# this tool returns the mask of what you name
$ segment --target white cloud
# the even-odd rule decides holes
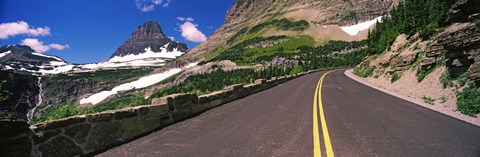
[[[145,5],[144,5],[141,11],[144,12],[146,12],[151,11],[155,9],[155,5],[147,5],[149,6]]]
[[[175,38],[173,36],[169,36],[168,38],[173,41],[175,41]]]
[[[63,45],[55,43],[51,44],[49,44],[49,47],[57,50],[63,50],[70,47],[68,46],[70,45]]]
[[[193,21],[195,20],[191,17],[177,17],[178,20],[183,21]]]
[[[51,48],[49,46],[43,45],[45,44],[37,39],[29,38],[22,40],[21,46],[22,45],[26,45],[31,47],[34,51],[42,53],[47,51]]]
[[[197,29],[198,25],[196,25],[190,22],[191,21],[186,21],[184,24],[180,25],[180,30],[181,28],[182,35],[186,40],[199,43],[205,41],[207,38],[201,31]]]
[[[38,39],[31,38],[27,38],[23,40],[22,39],[21,45],[26,45],[30,47],[35,51],[41,53],[43,53],[50,50],[51,49],[62,50],[70,47],[68,46],[70,45],[63,45],[55,43],[49,44],[50,45],[45,45],[44,42],[38,40]]]
[[[147,12],[155,10],[155,7],[161,5],[163,7],[168,7],[171,2],[171,0],[135,0],[135,3],[138,9],[143,12]]]
[[[19,21],[17,22],[5,23],[1,23],[0,26],[0,39],[6,39],[12,36],[19,35],[23,34],[33,36],[43,36],[50,35],[50,28],[48,27],[41,27],[33,28],[35,27],[30,27],[27,22],[23,21]]]
[[[165,3],[161,6],[165,7],[168,7],[171,2],[171,0],[165,0]]]

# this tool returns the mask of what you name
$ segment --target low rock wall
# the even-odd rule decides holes
[[[274,77],[268,80],[256,80],[255,83],[244,86],[240,84],[228,86],[222,90],[209,94],[198,96],[194,94],[175,94],[159,98],[153,98],[151,105],[140,106],[116,110],[107,111],[94,114],[82,115],[30,125],[23,121],[0,121],[0,156],[36,156],[53,157],[80,156],[91,155],[138,138],[172,124],[197,115],[208,110],[224,104],[273,87],[297,77],[315,71],[310,71],[291,76]]]

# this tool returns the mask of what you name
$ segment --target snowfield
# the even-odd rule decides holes
[[[65,65],[67,66],[62,66],[55,68],[52,70],[46,70],[42,69],[38,71],[41,73],[46,74],[55,74],[64,73],[70,71],[74,68],[74,65]]]
[[[382,18],[382,16],[381,16],[372,20],[356,24],[356,25],[341,27],[342,30],[348,34],[352,36],[356,36],[359,32],[367,29],[374,25],[377,21],[380,22],[381,22]]]
[[[0,53],[0,58],[1,58],[11,53],[11,51],[5,51],[7,52]]]
[[[168,51],[167,48],[169,44],[167,44],[160,48],[161,52],[156,52],[152,51],[150,47],[145,48],[145,52],[137,55],[132,54],[124,56],[116,56],[105,62],[98,63],[92,64],[88,64],[80,66],[81,69],[89,69],[91,70],[104,68],[108,68],[131,67],[154,66],[164,66],[167,59],[174,59],[184,54],[185,52],[180,51],[176,48],[173,49],[173,51]]]
[[[47,68],[51,68],[51,66],[41,66],[37,67],[41,69],[37,70],[31,70],[23,68],[19,69],[20,71],[24,71],[32,73],[50,74],[56,74],[65,73],[71,71],[72,71],[75,66],[76,65],[64,65],[66,66],[62,66],[56,67],[51,70],[44,70]],[[9,66],[6,66],[5,69],[8,70],[9,70],[9,67],[12,69],[14,69]],[[32,65],[31,67],[33,67]]]
[[[118,92],[130,90],[135,89],[144,88],[154,84],[160,81],[178,73],[182,70],[180,69],[172,69],[166,72],[143,77],[138,80],[128,83],[123,84],[116,87],[109,91],[103,91],[90,96],[91,97],[85,98],[80,100],[80,104],[86,104],[90,103],[94,105],[96,105],[110,96],[117,94]]]
[[[89,64],[81,65],[78,67],[81,69],[93,70],[97,69],[108,68],[113,68],[128,67],[132,67],[155,66],[161,66],[165,65],[166,61],[167,60],[157,59],[149,59],[151,60],[146,59],[144,60],[137,60],[126,62],[105,62]]]
[[[62,61],[63,62],[57,61],[51,61],[50,64],[52,66],[60,66],[67,65],[67,63],[66,63]]]
[[[107,61],[110,62],[127,62],[131,61],[148,59],[155,58],[166,58],[175,59],[175,58],[184,54],[185,53],[177,50],[179,49],[176,48],[172,49],[174,50],[170,52],[165,48],[169,47],[167,43],[166,45],[160,48],[162,50],[159,52],[153,52],[150,47],[145,48],[145,52],[137,55],[132,54],[120,57],[118,56],[116,56]]]
[[[87,98],[84,98],[80,100],[80,104],[87,104],[92,103],[90,104],[95,105],[101,102],[107,98],[118,93],[119,92],[126,91],[134,89],[139,89],[147,87],[155,84],[169,77],[181,72],[183,68],[176,68],[159,74],[155,74],[143,77],[135,81],[123,84],[113,88],[112,90],[108,91],[104,91],[94,94]],[[192,63],[184,67],[183,69],[190,68],[195,66],[199,63],[197,61],[196,63]]]
[[[65,62],[63,60],[57,57],[43,54],[39,53],[35,53],[35,52],[31,54],[43,57],[50,58],[51,58],[61,62]]]

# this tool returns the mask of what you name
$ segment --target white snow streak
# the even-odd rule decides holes
[[[52,66],[60,66],[67,65],[65,62],[55,61],[51,61],[50,64]]]
[[[51,70],[39,69],[41,70],[36,71],[24,69],[24,71],[32,72],[33,73],[38,72],[36,73],[49,74],[56,74],[65,73],[71,71],[76,66],[74,65],[64,65],[66,66],[62,66],[54,68]]]
[[[13,70],[15,69],[10,66],[6,65],[5,68],[5,70]]]
[[[191,63],[184,68],[191,68],[196,66],[196,64],[197,66],[199,62],[194,62],[196,63]]]
[[[44,54],[32,52],[34,53],[31,54],[44,57],[49,58],[55,59],[55,60],[63,62],[63,60],[57,57],[53,56],[46,55]]]
[[[178,68],[172,69],[163,73],[146,76],[132,82],[123,84],[116,87],[109,91],[103,91],[90,96],[91,97],[81,99],[79,104],[86,104],[90,103],[94,105],[98,104],[99,103],[109,97],[118,93],[118,92],[144,88],[155,84],[169,77],[181,72],[183,68],[184,69],[195,67],[198,63],[198,62],[194,63],[191,63],[188,65],[182,68]]]
[[[179,51],[175,48],[174,48],[172,52],[167,52],[169,51],[165,48],[169,45],[168,44],[161,48],[161,52],[153,52],[150,47],[146,48],[145,47],[145,52],[137,55],[132,54],[120,57],[118,56],[116,56],[110,59],[108,62],[126,62],[130,61],[146,59],[151,58],[169,58],[173,59],[183,54],[183,52]]]
[[[381,22],[382,18],[382,16],[381,16],[372,20],[356,24],[356,25],[341,27],[342,30],[352,36],[356,36],[359,32],[365,30],[369,28],[377,22]]]
[[[128,67],[151,66],[161,66],[165,65],[166,60],[174,59],[184,54],[185,52],[180,51],[176,48],[173,49],[173,51],[168,51],[167,48],[170,44],[168,43],[160,48],[161,52],[153,52],[150,47],[145,48],[145,52],[137,55],[132,54],[124,56],[116,56],[105,62],[98,63],[92,64],[88,64],[81,66],[81,68],[88,69],[112,68],[124,67]]]
[[[110,96],[117,94],[119,92],[134,89],[144,88],[150,86],[167,78],[180,72],[182,70],[178,68],[176,69],[172,69],[166,72],[143,77],[138,80],[128,83],[123,84],[116,87],[109,91],[103,91],[99,93],[89,96],[91,97],[85,98],[80,100],[80,104],[85,104],[89,103],[94,104],[94,105],[99,103]]]
[[[0,53],[0,58],[1,58],[11,53],[11,51],[5,51],[7,52]]]

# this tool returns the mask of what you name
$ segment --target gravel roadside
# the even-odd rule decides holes
[[[477,115],[477,117],[472,117],[464,115],[459,112],[453,111],[452,109],[443,107],[439,105],[431,105],[423,102],[423,100],[418,98],[414,98],[406,96],[394,91],[388,90],[384,88],[374,85],[374,84],[367,81],[363,78],[357,76],[352,73],[353,69],[350,69],[345,71],[345,75],[354,80],[358,82],[378,90],[396,97],[400,98],[418,105],[427,108],[441,113],[452,117],[460,120],[480,127],[480,116]]]

